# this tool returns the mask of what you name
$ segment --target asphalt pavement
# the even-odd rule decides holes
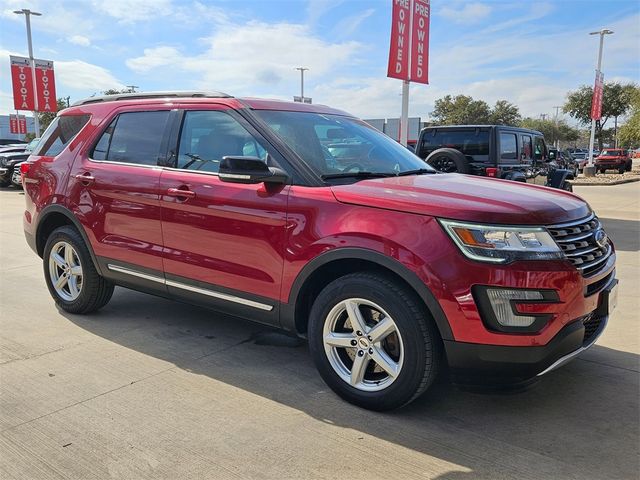
[[[618,254],[619,304],[604,334],[592,349],[521,394],[468,392],[442,382],[410,406],[390,413],[374,413],[349,405],[334,395],[317,375],[304,342],[276,333],[262,326],[192,306],[118,288],[111,302],[99,313],[88,316],[71,315],[57,310],[44,284],[41,260],[25,244],[21,223],[24,195],[12,188],[0,189],[0,479],[337,479],[550,479],[634,479],[640,476],[640,300],[640,182],[612,187],[576,187],[576,192],[590,202],[616,244]]]

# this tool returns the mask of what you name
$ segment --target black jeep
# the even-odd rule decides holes
[[[431,166],[444,173],[460,173],[500,178],[560,188],[571,191],[571,184],[567,181],[574,178],[573,172],[564,168],[551,158],[542,133],[532,130],[500,125],[453,125],[451,126],[433,126],[424,128],[421,132],[417,144],[416,153]]]

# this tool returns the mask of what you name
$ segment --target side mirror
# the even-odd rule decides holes
[[[268,167],[266,163],[261,159],[257,157],[247,156],[224,156],[220,163],[218,175],[221,181],[232,183],[252,184],[261,183],[283,184],[287,182],[288,178],[286,173],[280,169],[275,167]]]

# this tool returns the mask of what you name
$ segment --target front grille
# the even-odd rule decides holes
[[[585,328],[584,333],[583,341],[583,345],[587,344],[598,332],[604,317],[598,316],[592,313],[584,317],[583,323]]]
[[[585,219],[567,224],[555,225],[546,227],[567,258],[581,273],[584,277],[596,273],[605,266],[607,258],[611,255],[612,251],[611,245],[607,242],[607,245],[602,246],[595,242],[594,234],[597,230],[601,229],[601,225],[596,216],[592,215]]]

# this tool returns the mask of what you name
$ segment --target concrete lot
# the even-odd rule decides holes
[[[442,383],[406,409],[386,414],[371,413],[342,402],[322,383],[312,364],[306,346],[255,324],[119,288],[107,308],[92,316],[73,316],[57,310],[45,287],[40,260],[29,250],[22,236],[21,218],[24,196],[13,189],[0,190],[0,479],[61,478],[153,478],[390,479],[436,478],[449,480],[518,478],[630,479],[639,477],[640,312],[640,182],[612,187],[578,187],[575,192],[585,197],[598,213],[618,248],[619,305],[604,335],[590,351],[525,392],[507,395],[464,392]]]

